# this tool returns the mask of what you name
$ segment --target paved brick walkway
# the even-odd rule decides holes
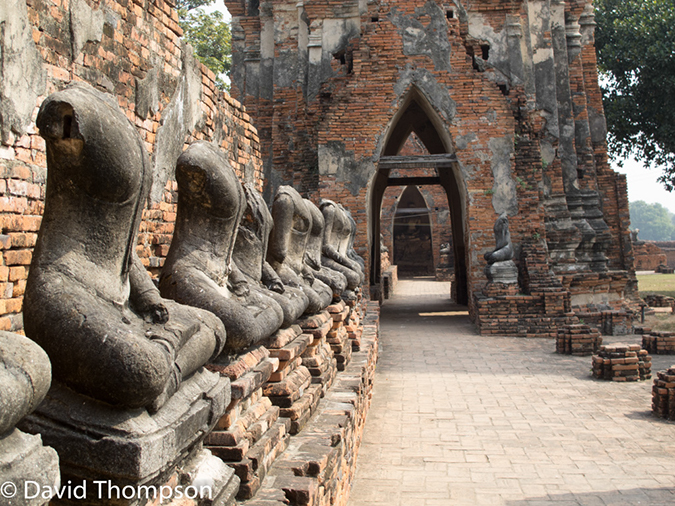
[[[349,506],[544,505],[658,505],[675,504],[675,423],[660,421],[650,415],[651,381],[621,384],[590,379],[591,358],[556,355],[554,340],[478,336],[463,309],[450,305],[447,283],[401,280],[397,295],[383,304],[381,326],[381,354],[376,375],[373,402],[366,425]],[[653,356],[653,372],[675,363],[675,356]],[[639,342],[638,335],[606,338],[605,342]]]

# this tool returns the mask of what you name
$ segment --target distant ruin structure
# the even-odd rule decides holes
[[[298,191],[345,203],[353,211],[358,227],[356,249],[366,259],[371,287],[380,284],[380,243],[382,202],[388,189],[396,186],[441,187],[448,199],[450,236],[440,242],[452,243],[455,299],[467,305],[482,333],[487,318],[507,293],[482,293],[487,282],[483,255],[494,248],[492,228],[499,214],[508,216],[519,280],[516,291],[539,309],[522,317],[532,323],[514,327],[498,324],[489,331],[527,335],[535,332],[543,321],[565,323],[573,312],[618,309],[636,292],[625,176],[615,173],[608,165],[605,122],[598,79],[594,39],[594,11],[591,1],[412,1],[372,2],[360,1],[288,2],[225,0],[232,17],[233,49],[232,92],[246,107],[260,133],[266,196],[273,195],[279,185],[293,185]],[[414,135],[424,149],[403,149]],[[557,303],[544,301],[555,291]]]

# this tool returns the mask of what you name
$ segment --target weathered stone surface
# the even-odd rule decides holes
[[[260,290],[251,290],[248,282],[237,269],[233,269],[231,261],[237,230],[245,209],[246,201],[241,185],[227,159],[217,147],[208,142],[194,142],[178,159],[176,170],[179,198],[174,236],[159,282],[160,291],[164,296],[182,303],[208,310],[220,318],[227,331],[226,349],[231,352],[244,350],[273,334],[283,323],[283,312],[279,304]]]
[[[182,66],[180,77],[170,102],[163,113],[163,121],[157,131],[152,184],[150,195],[152,201],[156,202],[160,200],[163,189],[168,179],[173,179],[177,160],[181,154],[187,136],[203,120],[204,112],[200,104],[202,97],[202,78],[198,61],[193,54],[192,49],[186,42],[180,41]]]
[[[31,340],[25,337],[7,332],[0,332],[0,435],[9,432],[15,426],[17,422],[36,408],[48,392],[51,382],[51,366],[47,354]]]
[[[46,353],[32,341],[25,337],[7,332],[0,332],[0,481],[3,485],[2,494],[3,504],[10,506],[39,506],[48,502],[39,492],[43,490],[53,490],[60,484],[60,476],[57,453],[54,449],[43,446],[40,436],[26,434],[14,428],[15,424],[36,408],[48,392],[51,381],[51,366]],[[28,487],[39,488],[36,495],[32,489],[27,493]]]
[[[43,62],[33,39],[26,4],[23,0],[6,0],[0,6],[0,23],[3,27],[0,43],[0,67],[2,71],[0,78],[0,141],[4,144],[10,144],[10,134],[22,136],[30,124],[38,96],[45,94],[46,80],[46,73],[43,67]]]
[[[42,104],[37,123],[48,147],[48,176],[45,209],[25,291],[24,314],[26,335],[42,346],[50,357],[55,379],[82,393],[112,404],[132,408],[150,406],[156,410],[179,388],[183,377],[187,377],[220,352],[225,342],[224,327],[212,314],[162,299],[136,254],[136,236],[151,178],[149,162],[138,133],[119,108],[113,98],[83,84],[76,84],[47,98]]]
[[[202,369],[191,376],[157,413],[151,414],[144,408],[122,410],[79,394],[59,384],[54,384],[43,402],[36,411],[21,422],[20,428],[31,433],[40,433],[45,442],[58,451],[63,479],[111,480],[118,485],[158,484],[184,459],[188,450],[198,444],[214,426],[230,402],[230,385],[228,379]]]
[[[32,497],[36,491],[51,490],[56,490],[61,484],[59,468],[59,457],[53,448],[43,446],[39,435],[30,435],[15,429],[4,434],[0,439],[0,482],[6,487],[7,482],[13,484],[15,488],[4,488],[2,492],[3,504],[10,506],[41,506],[49,501],[40,495]],[[14,493],[14,497],[9,497]]]

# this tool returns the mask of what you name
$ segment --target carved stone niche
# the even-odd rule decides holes
[[[51,382],[51,366],[46,353],[32,341],[20,335],[0,331],[0,481],[3,485],[2,496],[11,506],[40,506],[50,501],[41,493],[56,489],[60,482],[57,452],[53,448],[43,446],[40,435],[27,434],[14,427],[20,420],[35,409],[47,393]]]
[[[54,383],[42,404],[19,424],[22,429],[39,435],[59,453],[63,483],[86,484],[86,498],[76,504],[139,504],[138,494],[117,497],[115,488],[99,490],[93,479],[118,487],[150,486],[188,487],[194,478],[208,483],[215,504],[231,503],[232,488],[239,481],[224,465],[219,476],[208,477],[218,460],[202,448],[202,442],[230,401],[230,381],[204,369],[203,365],[223,349],[226,334],[222,323],[210,313],[163,299],[135,253],[137,231],[151,182],[151,167],[138,132],[118,107],[115,99],[83,84],[76,84],[45,99],[36,120],[47,147],[48,175],[44,214],[33,257],[24,300],[24,323],[27,336],[42,346],[52,362]],[[190,479],[177,480],[187,468]]]

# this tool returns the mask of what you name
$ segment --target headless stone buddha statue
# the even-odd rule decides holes
[[[312,219],[312,225],[306,248],[305,259],[305,264],[309,267],[316,278],[320,280],[331,288],[334,300],[339,298],[346,288],[347,284],[346,278],[342,273],[328,268],[321,263],[321,256],[324,234],[324,219],[318,207],[311,201],[305,199],[305,202],[310,212]]]
[[[312,225],[311,213],[299,193],[290,186],[280,186],[275,197],[272,207],[272,215],[274,224],[270,237],[267,259],[269,263],[279,276],[284,285],[301,288],[310,301],[305,313],[314,314],[321,311],[330,304],[332,295],[327,298],[325,293],[318,293],[313,287],[316,280],[304,261],[306,248]]]
[[[488,264],[485,269],[486,276],[490,282],[498,283],[513,284],[518,282],[517,268],[513,260],[514,255],[514,251],[509,230],[508,217],[506,213],[502,213],[497,219],[494,226],[494,234],[496,245],[495,249],[491,252],[485,253],[484,257]]]
[[[227,331],[226,351],[239,353],[274,333],[282,324],[284,316],[281,306],[260,290],[252,290],[246,277],[231,260],[239,223],[247,205],[242,186],[224,154],[214,144],[200,141],[192,144],[178,159],[176,173],[179,194],[175,230],[171,246],[161,273],[159,285],[162,295],[182,303],[209,310],[221,319]]]
[[[346,254],[340,252],[341,246],[346,251],[351,231],[350,223],[346,215],[335,202],[328,200],[321,200],[320,207],[325,222],[324,233],[324,239],[322,249],[322,264],[329,268],[337,271],[343,274],[347,280],[347,289],[352,291],[362,284],[362,278],[363,274],[359,264],[346,256]]]
[[[300,288],[285,286],[277,274],[266,259],[269,237],[273,226],[272,217],[261,195],[252,184],[248,183],[243,186],[246,198],[246,209],[239,225],[233,253],[234,263],[248,280],[250,290],[259,291],[275,300],[281,307],[283,311],[283,320],[282,327],[286,328],[293,324],[305,311],[309,303],[308,298]]]
[[[362,285],[365,281],[365,260],[354,250],[354,242],[356,237],[357,229],[356,221],[354,219],[350,211],[341,205],[339,205],[349,220],[350,228],[349,238],[346,245],[346,256],[358,264],[360,268],[361,280]]]
[[[81,393],[110,404],[128,408],[148,407],[156,411],[178,390],[182,381],[221,351],[225,341],[225,331],[221,322],[212,314],[162,299],[136,253],[136,236],[151,180],[151,167],[140,136],[112,98],[86,85],[78,84],[50,96],[43,102],[36,122],[46,142],[48,169],[44,215],[33,256],[24,299],[25,334],[40,345],[51,358],[54,379]]]

